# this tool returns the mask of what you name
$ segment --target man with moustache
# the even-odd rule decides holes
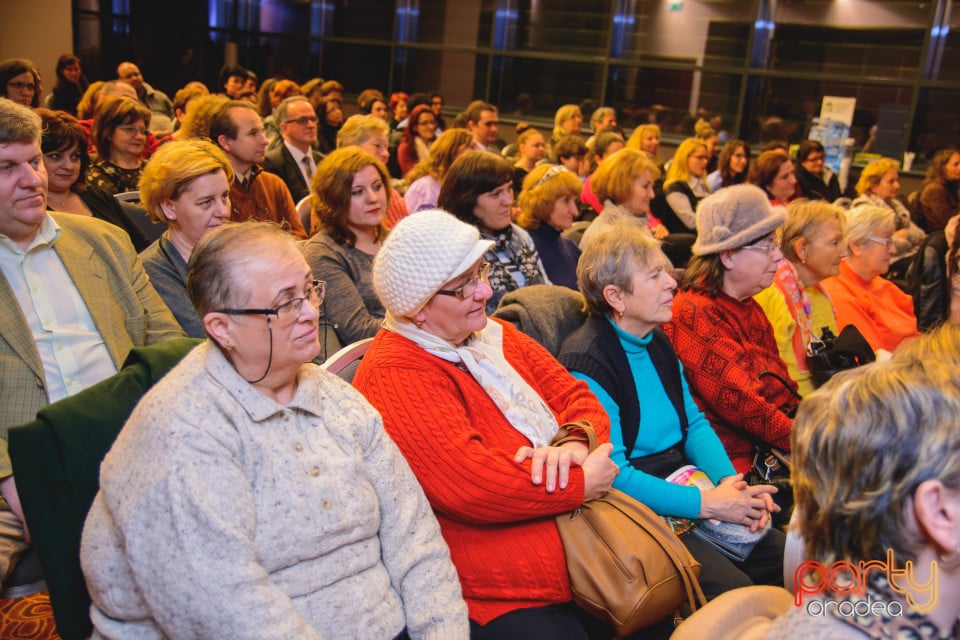
[[[30,544],[7,449],[7,428],[32,420],[40,408],[78,392],[116,373],[131,349],[185,335],[154,289],[125,231],[98,219],[46,211],[47,177],[40,148],[41,120],[37,114],[8,100],[0,98],[0,399],[0,584],[7,578],[17,559]]]
[[[289,232],[303,240],[308,236],[297,214],[294,201],[289,190],[280,177],[264,171],[260,163],[264,163],[268,142],[260,116],[249,102],[229,101],[217,112],[210,123],[210,138],[223,149],[235,172],[236,178],[230,188],[230,198],[232,207],[231,220],[242,221],[251,219],[270,221],[285,225]]]

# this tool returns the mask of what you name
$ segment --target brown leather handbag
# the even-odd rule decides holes
[[[575,602],[584,609],[613,624],[618,637],[627,636],[676,612],[685,601],[692,611],[707,603],[698,581],[701,567],[662,518],[640,502],[612,488],[605,496],[585,503],[575,511],[557,516],[556,520],[565,552]],[[587,443],[591,451],[597,446],[597,436],[591,425],[584,421],[563,426],[553,444],[579,440]]]

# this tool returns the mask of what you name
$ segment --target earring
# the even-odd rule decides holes
[[[622,311],[618,311],[617,313],[617,317],[618,319],[622,319],[624,315],[624,312]]]
[[[960,568],[960,545],[956,545],[952,553],[948,554],[939,554],[939,563],[942,568],[948,570],[952,570]]]
[[[419,329],[422,328],[423,322],[424,321],[416,321],[414,322],[415,326]]]
[[[223,347],[225,349],[228,351],[232,349],[232,344],[228,342],[224,342]]]

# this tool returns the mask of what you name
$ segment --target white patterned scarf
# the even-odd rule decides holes
[[[388,312],[383,323],[384,328],[410,340],[429,353],[449,362],[462,364],[497,406],[512,426],[536,447],[548,445],[558,431],[558,424],[552,412],[537,392],[523,379],[506,359],[503,353],[503,326],[488,318],[486,327],[466,340],[463,346],[458,347],[404,319],[398,319]]]

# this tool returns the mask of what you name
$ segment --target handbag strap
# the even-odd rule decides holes
[[[586,420],[579,420],[561,425],[556,434],[550,443],[550,446],[560,446],[568,442],[580,442],[586,445],[589,453],[594,451],[598,445],[598,437],[595,430],[590,422]]]

